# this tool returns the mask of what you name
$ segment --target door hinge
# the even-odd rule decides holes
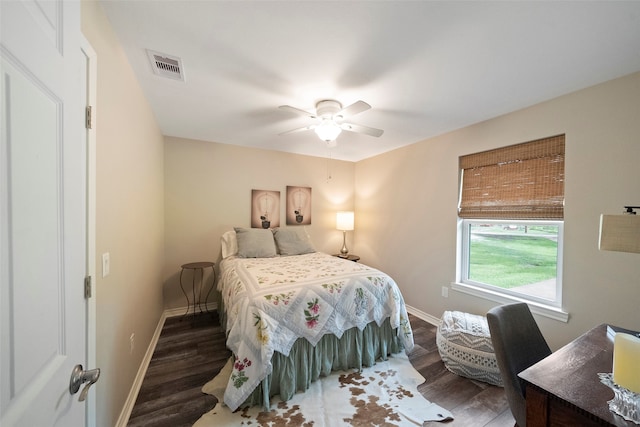
[[[92,105],[91,107],[90,105],[86,107],[85,116],[85,127],[88,129],[92,129]]]
[[[85,299],[88,299],[92,297],[92,280],[91,276],[86,276],[84,280],[84,295]]]

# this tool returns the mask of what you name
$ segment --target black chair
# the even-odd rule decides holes
[[[526,416],[525,389],[523,381],[519,379],[518,374],[552,353],[526,303],[515,303],[495,307],[487,312],[487,319],[498,366],[502,377],[506,396],[517,426],[526,427]]]

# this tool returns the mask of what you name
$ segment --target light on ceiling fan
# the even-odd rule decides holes
[[[325,117],[320,124],[315,127],[315,131],[319,138],[324,141],[328,143],[334,141],[341,132],[342,130],[340,126],[332,120]]]

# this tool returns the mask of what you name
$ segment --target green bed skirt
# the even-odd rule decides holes
[[[401,352],[403,348],[397,336],[397,330],[391,327],[389,319],[385,320],[379,328],[375,322],[369,323],[362,331],[355,327],[347,330],[339,340],[335,335],[325,335],[314,348],[304,337],[299,339],[294,343],[288,357],[276,351],[272,358],[273,371],[264,379],[241,406],[253,406],[262,405],[265,409],[270,407],[270,397],[278,395],[284,401],[289,400],[297,392],[303,392],[309,388],[311,383],[320,377],[329,375],[333,371],[374,366],[377,359],[386,360],[389,354]]]

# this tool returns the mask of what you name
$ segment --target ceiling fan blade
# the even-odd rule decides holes
[[[371,108],[370,105],[363,101],[360,100],[344,108],[337,113],[336,112],[336,116],[341,116],[345,118],[358,114]]]
[[[317,125],[315,124],[311,125],[309,125],[304,127],[298,128],[283,132],[278,134],[279,136],[288,134],[293,133],[304,131],[311,130],[315,129]]]
[[[351,123],[343,123],[339,125],[343,130],[348,131],[365,134],[371,136],[376,137],[380,137],[384,132],[383,130],[355,124]]]
[[[309,117],[313,119],[317,118],[316,114],[294,107],[287,105],[282,105],[278,107],[278,108],[282,110],[291,112],[295,114],[301,115],[307,117]]]

